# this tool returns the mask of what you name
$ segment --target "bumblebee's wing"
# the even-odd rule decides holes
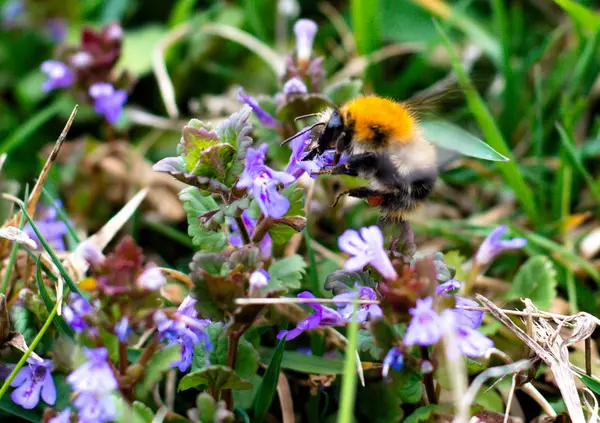
[[[424,137],[433,144],[446,150],[453,151],[462,155],[492,161],[508,161],[508,158],[499,153],[483,141],[470,133],[457,126],[445,121],[421,121],[420,126]]]

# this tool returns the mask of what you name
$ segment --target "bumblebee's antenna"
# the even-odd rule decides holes
[[[322,126],[326,125],[326,122],[317,122],[311,126],[302,130],[291,137],[283,141],[279,146],[283,146],[300,136],[310,131],[314,128],[318,126]]]
[[[297,121],[311,117],[317,116],[320,113],[311,113],[309,114],[308,114],[296,117],[294,120],[295,122]]]

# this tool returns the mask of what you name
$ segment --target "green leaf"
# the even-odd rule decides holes
[[[375,345],[384,351],[387,351],[393,346],[397,343],[397,337],[396,332],[391,324],[384,319],[377,319],[369,323],[369,331],[373,334]]]
[[[496,390],[492,389],[481,389],[478,393],[475,399],[474,403],[482,406],[485,410],[499,413],[503,413],[505,409],[505,405],[501,395]]]
[[[591,377],[584,374],[582,374],[581,376],[580,374],[583,383],[591,390],[597,394],[600,395],[600,380],[594,377]]]
[[[180,192],[179,197],[183,203],[184,210],[187,214],[188,226],[188,233],[192,238],[193,243],[200,249],[204,251],[222,251],[227,242],[225,232],[206,229],[202,224],[199,217],[209,212],[220,209],[215,200],[210,196],[203,196],[201,191],[195,187],[188,187]]]
[[[498,161],[502,162],[510,160],[508,158],[499,153],[483,141],[477,137],[457,126],[445,121],[424,121],[420,123],[426,139],[436,145],[443,148],[454,151],[466,156],[492,161]]]
[[[405,366],[400,372],[393,372],[393,384],[394,390],[399,399],[404,403],[411,404],[415,404],[421,401],[423,393],[423,387],[420,374]]]
[[[121,58],[117,65],[119,69],[128,71],[137,77],[143,76],[149,73],[152,68],[152,54],[150,54],[154,49],[156,45],[166,33],[165,28],[161,25],[153,24],[132,30],[128,30],[123,38],[123,46]]]
[[[357,414],[361,417],[360,421],[366,421],[376,423],[394,423],[402,421],[404,414],[401,404],[391,385],[385,382],[380,382],[376,383],[369,383],[367,386],[360,389],[357,396]]]
[[[581,4],[578,3],[572,0],[555,0],[555,2],[565,10],[575,22],[588,31],[595,33],[600,30],[600,18],[597,13]]]
[[[405,419],[403,423],[425,423],[435,421],[434,417],[437,412],[441,411],[442,406],[435,404],[430,404],[418,408],[411,414]]]
[[[278,343],[263,377],[257,393],[254,405],[254,414],[253,423],[262,423],[265,419],[275,395],[277,389],[281,365],[285,350],[285,335]]]
[[[332,85],[325,90],[325,94],[333,103],[337,105],[341,105],[361,95],[363,88],[363,84],[362,80],[358,79],[354,79],[352,80],[344,80]]]
[[[225,183],[230,187],[244,169],[244,162],[246,155],[247,148],[252,144],[252,138],[248,135],[252,129],[252,125],[248,121],[253,109],[246,105],[238,112],[233,114],[227,119],[218,125],[215,130],[222,142],[228,143],[237,149],[234,160],[230,167]]]
[[[285,245],[290,239],[293,235],[297,233],[293,228],[285,224],[281,223],[275,223],[268,231],[272,241],[276,245]]]
[[[11,321],[15,331],[23,335],[24,338],[27,345],[30,345],[39,330],[33,325],[32,320],[32,313],[24,307],[19,305],[14,305],[10,311],[11,317]]]
[[[530,258],[521,266],[514,279],[510,290],[507,295],[507,299],[512,299],[527,298],[531,299],[536,306],[542,309],[550,309],[552,302],[557,296],[556,288],[557,282],[557,274],[553,263],[547,256],[539,255]]]
[[[319,356],[306,355],[293,351],[286,351],[282,359],[281,367],[287,369],[309,374],[343,374],[344,361],[337,359],[330,359]],[[275,350],[270,348],[259,347],[259,351],[261,358],[261,362],[266,365],[270,362],[274,354]]]
[[[305,215],[303,199],[304,199],[305,191],[304,189],[297,187],[297,182],[283,189],[282,194],[290,201],[290,207],[286,215],[289,216],[303,216]]]
[[[369,276],[368,272],[360,271],[356,271],[336,270],[327,276],[324,286],[325,290],[331,290],[335,296],[336,295],[354,290],[356,284],[357,284],[375,289],[377,285],[377,282]]]
[[[252,385],[235,374],[233,370],[227,367],[214,365],[185,375],[180,381],[178,387],[178,391],[187,390],[193,388],[199,388],[197,389],[207,388],[212,391],[219,391],[224,389],[241,390],[251,389]]]
[[[38,423],[43,420],[41,410],[36,408],[28,410],[23,408],[19,405],[15,404],[9,396],[5,396],[0,399],[0,409],[12,415],[27,421],[34,423]],[[14,417],[9,420],[14,422]],[[7,417],[5,421],[9,421]],[[2,419],[4,422],[5,418]]]
[[[291,289],[297,289],[301,288],[301,281],[303,276],[306,272],[307,265],[303,258],[299,255],[295,254],[281,259],[272,264],[268,269],[270,276],[268,287],[268,289],[280,289],[284,288]]]
[[[226,365],[229,343],[227,331],[223,324],[219,322],[210,325],[206,328],[212,347],[208,355],[208,362],[213,365]],[[242,337],[239,341],[235,369],[236,372],[240,377],[248,379],[257,372],[258,366],[259,355],[251,343]],[[195,345],[194,350],[191,371],[193,372],[206,367],[206,352],[203,344],[200,343]]]
[[[250,409],[254,404],[257,392],[263,378],[256,373],[247,379],[252,385],[252,389],[248,390],[238,391],[233,391],[234,403],[236,408],[240,408],[246,410]]]
[[[152,358],[146,366],[144,376],[141,382],[137,384],[135,388],[137,397],[140,398],[144,397],[153,387],[156,383],[160,381],[163,374],[170,370],[172,363],[181,360],[181,345],[173,344],[154,354]]]
[[[358,351],[363,352],[368,352],[373,358],[377,358],[381,357],[384,351],[376,345],[375,340],[372,335],[370,331],[365,329],[360,329],[358,335]]]
[[[139,401],[134,401],[133,405],[134,419],[146,423],[152,423],[154,416],[154,412],[145,404]]]

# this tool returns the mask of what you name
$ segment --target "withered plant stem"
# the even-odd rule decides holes
[[[430,404],[436,404],[438,403],[433,375],[433,371],[424,373],[423,378],[427,396]],[[429,352],[427,347],[421,347],[421,351],[422,359],[429,361]]]
[[[244,245],[249,244],[252,242],[249,235],[248,231],[243,220],[241,216],[239,216],[234,218],[235,221],[241,236]]]
[[[265,217],[258,224],[255,229],[254,234],[252,238],[252,242],[256,244],[260,243],[271,227],[274,223],[274,219],[269,217]]]

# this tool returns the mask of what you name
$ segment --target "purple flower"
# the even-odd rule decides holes
[[[455,308],[453,310],[458,319],[459,324],[469,327],[472,329],[477,329],[481,324],[483,317],[483,311],[473,310],[465,310],[460,307],[478,307],[479,305],[476,301],[466,298],[458,296],[455,296]]]
[[[96,83],[89,87],[89,94],[95,101],[94,107],[97,113],[104,116],[108,123],[113,124],[117,122],[121,117],[123,106],[127,100],[127,94],[123,89],[115,90],[110,83]]]
[[[79,244],[77,249],[79,250],[83,258],[93,267],[98,267],[102,265],[105,261],[105,257],[102,253],[98,248],[94,246],[90,240],[85,240]]]
[[[18,18],[22,17],[25,9],[23,0],[13,0],[5,3],[2,7],[1,11],[2,21],[9,24],[15,23]]]
[[[187,296],[178,308],[175,314],[175,320],[168,319],[162,312],[155,313],[154,319],[157,324],[157,329],[163,340],[169,344],[177,344],[181,345],[181,359],[171,364],[171,367],[178,367],[182,372],[187,370],[191,364],[194,346],[202,341],[206,350],[210,350],[212,347],[208,336],[204,328],[209,325],[211,321],[204,319],[197,319],[198,312],[195,309],[196,300],[189,296]]]
[[[516,249],[521,248],[526,245],[527,240],[523,238],[517,238],[506,240],[501,240],[502,235],[507,231],[507,225],[502,225],[494,229],[483,242],[477,252],[475,258],[475,262],[480,266],[484,266],[490,264],[496,256],[506,249]]]
[[[292,175],[296,180],[306,172],[309,176],[314,177],[312,174],[333,163],[333,159],[335,152],[334,150],[326,151],[323,155],[315,157],[313,160],[303,160],[306,155],[305,150],[310,143],[311,133],[304,128],[304,133],[293,140],[291,144],[292,149],[292,153],[285,171],[286,173]]]
[[[117,388],[118,386],[113,370],[107,360],[108,356],[108,350],[103,347],[92,349],[83,347],[83,351],[88,360],[67,376],[66,380],[71,386],[74,391],[79,392],[94,393],[104,395],[109,393]]]
[[[54,417],[50,419],[49,419],[48,423],[70,423],[71,415],[71,408],[67,407]]]
[[[167,281],[161,270],[156,266],[149,266],[138,276],[137,281],[138,285],[142,286],[145,290],[153,291],[158,289],[165,285]]]
[[[308,91],[306,86],[301,79],[297,77],[293,77],[286,82],[283,86],[283,92],[285,95],[306,94]]]
[[[113,399],[110,395],[106,394],[85,391],[79,393],[74,400],[73,404],[78,411],[79,423],[101,423],[110,422],[116,420],[117,415],[117,411],[115,403]]]
[[[21,368],[10,385],[17,388],[11,394],[12,401],[26,409],[31,409],[37,406],[41,397],[48,405],[54,405],[56,398],[56,388],[53,380],[51,374],[53,367],[51,360],[45,360],[41,363],[33,360],[28,360],[28,365]]]
[[[356,291],[339,294],[333,297],[333,300],[352,300],[356,299],[365,300],[377,300],[377,296],[375,292],[372,288],[355,284]],[[383,313],[379,305],[375,304],[361,304],[357,311],[357,318],[358,322],[362,323],[366,321],[370,318],[372,320],[381,318]],[[345,320],[350,321],[352,320],[354,305],[350,303],[336,303],[336,306],[341,307],[340,313]]]
[[[63,41],[65,37],[66,33],[66,25],[64,19],[57,18],[48,19],[46,23],[46,27],[49,36],[52,41],[59,43]]]
[[[84,298],[74,293],[69,294],[70,305],[63,305],[63,317],[75,332],[79,333],[88,328],[89,326],[85,320],[85,317],[93,311],[92,305]]]
[[[493,341],[466,324],[463,319],[458,316],[455,310],[446,309],[442,314],[443,327],[446,332],[446,336],[453,337],[459,350],[451,354],[455,354],[459,352],[468,357],[475,358],[484,356],[494,345]]]
[[[282,218],[289,209],[290,204],[288,199],[278,192],[277,184],[281,182],[284,186],[291,184],[295,179],[293,176],[286,173],[273,170],[264,164],[267,150],[268,148],[267,144],[263,144],[256,149],[252,148],[248,148],[246,156],[245,168],[241,178],[236,185],[240,188],[247,188],[251,187],[253,195],[265,217]]]
[[[82,69],[87,67],[93,62],[93,58],[91,54],[85,51],[81,51],[72,55],[69,60],[71,65],[77,69]]]
[[[461,282],[454,279],[451,279],[441,284],[436,287],[436,294],[439,295],[450,293],[457,290],[461,288]]]
[[[259,120],[265,127],[272,128],[276,128],[279,126],[279,122],[276,119],[263,109],[260,106],[256,100],[252,97],[248,95],[244,92],[243,88],[239,88],[238,101],[246,104],[251,107],[254,113]]]
[[[314,21],[307,19],[299,19],[294,26],[294,31],[296,39],[296,53],[299,61],[305,61],[309,60],[312,54],[312,47],[314,39],[318,29],[317,25]]]
[[[383,361],[382,375],[384,379],[388,378],[390,367],[399,372],[403,366],[403,355],[401,351],[396,347],[392,347],[388,352],[385,357]]]
[[[57,210],[52,206],[40,208],[42,213],[42,217],[34,222],[38,230],[45,240],[57,251],[65,251],[66,249],[65,243],[63,238],[69,231],[66,223],[58,218]],[[39,245],[42,244],[29,223],[23,227],[23,231]],[[62,203],[58,200],[55,200],[55,207],[62,207]]]
[[[270,258],[272,255],[272,240],[268,232],[261,241],[259,245],[260,253],[263,258]],[[237,247],[242,247],[244,244],[234,219],[231,219],[231,231],[232,233],[229,238],[230,245]],[[252,237],[257,223],[257,221],[249,217],[248,209],[242,213],[242,219],[250,237]]]
[[[319,326],[340,326],[345,324],[343,317],[338,312],[319,303],[308,303],[308,305],[314,309],[315,313],[300,321],[294,330],[283,330],[278,333],[277,338],[280,339],[286,334],[286,340],[293,340],[306,330],[311,330]],[[307,291],[305,291],[297,295],[298,298],[316,298],[313,294]]]
[[[116,335],[120,342],[125,343],[127,343],[128,339],[128,336],[131,331],[131,329],[129,326],[129,318],[125,315],[116,325],[114,330]]]
[[[260,290],[266,288],[270,279],[270,275],[267,271],[263,269],[258,270],[253,272],[249,278],[250,290]]]
[[[42,84],[42,89],[47,92],[57,88],[65,88],[73,84],[75,77],[70,68],[65,64],[59,61],[52,60],[48,60],[42,63],[41,68],[42,72],[47,73],[48,79]]]
[[[351,271],[357,271],[362,269],[365,265],[369,264],[373,267],[387,280],[395,280],[398,276],[384,248],[384,241],[382,231],[376,226],[372,226],[367,228],[361,228],[359,233],[358,231],[351,229],[346,230],[339,238],[338,243],[341,250],[353,256],[346,261],[344,268]]]
[[[412,316],[412,318],[407,330],[404,340],[405,345],[410,346],[414,345],[427,346],[435,344],[442,336],[443,332],[442,322],[440,317],[436,311],[432,308],[434,300],[430,297],[422,299],[417,299],[416,304],[416,308],[411,308],[409,311]]]

